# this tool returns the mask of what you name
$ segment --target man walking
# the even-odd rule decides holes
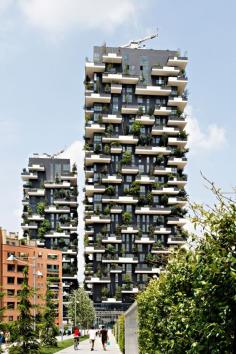
[[[108,339],[108,332],[106,328],[105,330],[105,326],[102,326],[102,328],[100,332],[102,344],[103,346],[103,348],[106,352],[106,346]]]
[[[89,337],[91,344],[91,351],[94,351],[94,347],[96,336],[96,331],[93,325],[92,327],[89,331]]]

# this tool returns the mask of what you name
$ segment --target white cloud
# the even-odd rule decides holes
[[[131,0],[79,0],[20,0],[19,5],[30,24],[52,35],[60,35],[74,27],[79,27],[82,29],[94,29],[111,30],[120,25],[128,19],[132,24],[132,20],[135,19],[135,14],[138,10],[137,1]]]
[[[194,153],[198,152],[207,151],[212,151],[221,149],[225,145],[226,141],[225,129],[216,125],[217,124],[211,124],[207,126],[206,131],[202,130],[197,119],[193,114],[193,110],[191,106],[188,106],[186,110],[187,116],[188,116],[187,121],[187,125],[186,129],[189,136],[189,145],[190,151]]]

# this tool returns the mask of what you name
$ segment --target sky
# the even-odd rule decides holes
[[[20,229],[22,186],[20,175],[23,168],[27,166],[27,159],[33,153],[53,153],[66,148],[78,162],[80,192],[83,187],[82,179],[83,173],[82,144],[84,124],[83,117],[84,88],[83,86],[85,57],[92,59],[92,45],[100,45],[105,42],[110,46],[121,46],[133,39],[141,38],[159,29],[159,37],[147,43],[148,47],[155,49],[180,49],[182,54],[188,53],[189,63],[187,68],[189,99],[189,104],[187,108],[190,152],[187,170],[188,178],[187,192],[191,201],[212,203],[212,197],[201,177],[200,170],[226,192],[230,192],[235,185],[236,166],[234,155],[236,143],[235,137],[236,125],[234,106],[234,80],[236,76],[236,25],[235,21],[236,5],[235,0],[178,0],[118,0],[0,0],[0,226],[13,232]]]

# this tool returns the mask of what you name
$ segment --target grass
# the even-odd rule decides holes
[[[72,339],[67,339],[60,342],[58,342],[58,346],[56,347],[42,347],[40,350],[40,354],[53,354],[58,352],[63,349],[64,349],[73,345],[74,341],[73,337]],[[82,341],[88,338],[88,336],[82,336],[84,337],[80,337],[80,341]]]

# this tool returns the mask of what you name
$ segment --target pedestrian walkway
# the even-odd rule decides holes
[[[57,354],[70,354],[77,353],[86,354],[91,353],[91,346],[89,340],[86,340],[81,342],[79,346],[79,350],[77,351],[74,350],[73,346],[65,349],[61,351],[57,352]],[[107,346],[107,349],[106,353],[117,354],[121,354],[121,353],[113,335],[110,330],[109,332],[109,340],[110,344],[111,345]],[[103,353],[104,353],[104,351],[101,343],[101,339],[100,337],[96,337],[95,343],[95,347],[94,351],[96,354]]]

